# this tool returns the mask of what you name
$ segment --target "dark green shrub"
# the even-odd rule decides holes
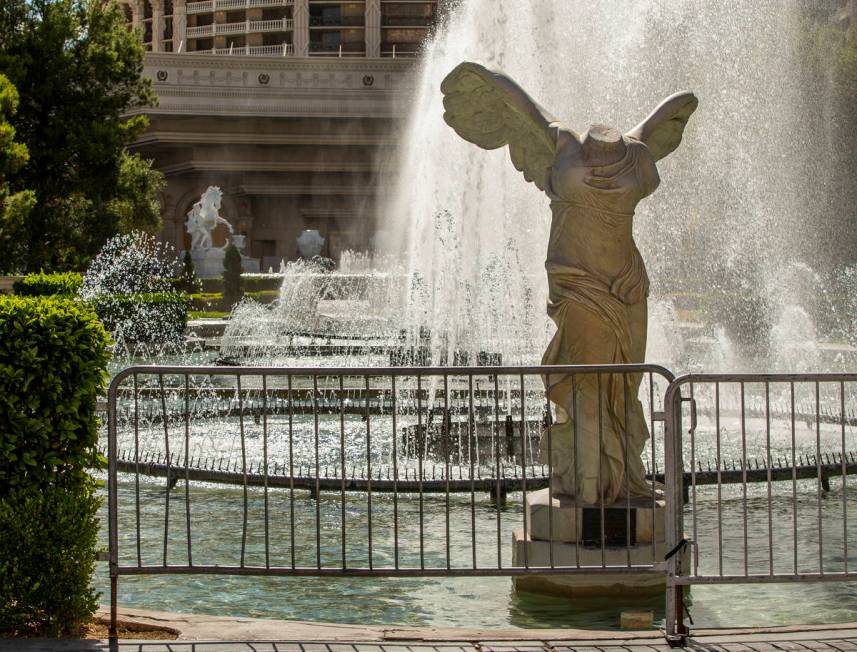
[[[220,310],[223,303],[223,295],[218,292],[202,292],[188,295],[189,305],[191,310],[203,311],[208,310]]]
[[[181,276],[172,283],[176,289],[182,292],[189,294],[199,292],[201,288],[201,284],[196,275],[190,251],[185,251],[182,264]]]
[[[0,500],[0,558],[0,636],[38,635],[56,637],[75,634],[95,614],[99,596],[90,582],[95,569],[98,528],[97,512],[100,502],[92,487],[86,484],[75,487],[50,486],[37,491],[30,488],[15,489]]]
[[[246,292],[274,291],[278,292],[283,282],[283,276],[267,276],[243,275],[242,278]]]
[[[245,292],[245,296],[263,304],[271,303],[279,297],[279,291],[273,290],[264,290],[262,291],[249,291]]]
[[[162,292],[126,295],[100,295],[90,300],[98,315],[117,341],[136,342],[164,342],[180,340],[183,336],[187,320],[188,302],[186,296],[179,293]]]
[[[215,278],[200,278],[201,288],[202,293],[222,293],[223,289],[223,276]]]
[[[242,281],[245,292],[256,291],[279,291],[283,281],[283,276],[262,276],[250,274],[242,274]],[[221,276],[217,278],[204,278],[200,280],[202,292],[223,292],[223,280]]]
[[[96,467],[100,459],[95,450],[97,439],[97,420],[94,413],[96,397],[105,386],[109,338],[94,312],[86,304],[63,299],[2,296],[0,300],[0,496],[17,485],[42,487],[59,482],[75,484],[87,478],[86,469]]]
[[[42,272],[29,274],[14,283],[13,288],[14,294],[21,296],[48,296],[53,295],[57,296],[70,297],[76,296],[82,285],[83,281],[82,275],[74,272],[62,273],[47,273]]]
[[[95,483],[86,469],[103,467],[104,461],[97,451],[98,422],[95,416],[96,397],[105,391],[108,335],[89,304],[61,298],[0,296],[0,636],[30,634],[57,636],[77,631],[95,612],[97,597],[90,583],[94,565],[98,527],[96,517],[99,501],[95,494]]]
[[[240,253],[236,247],[230,244],[225,249],[223,280],[223,290],[224,304],[230,307],[242,299],[243,294],[242,271],[242,263]]]

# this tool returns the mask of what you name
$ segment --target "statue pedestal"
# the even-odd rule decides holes
[[[582,570],[563,575],[553,574],[515,577],[514,583],[517,590],[574,597],[593,596],[645,596],[663,593],[666,579],[662,573],[642,571],[586,571],[594,567],[628,565],[639,566],[662,562],[666,551],[664,522],[665,516],[664,502],[658,499],[653,506],[651,499],[632,499],[629,510],[625,501],[604,507],[604,539],[606,543],[602,553],[601,506],[576,506],[573,499],[555,494],[549,504],[548,488],[528,494],[525,509],[527,535],[525,539],[523,528],[513,532],[513,566],[551,566],[551,551],[554,566],[580,566]]]
[[[225,255],[224,248],[212,248],[207,250],[191,250],[191,257],[196,275],[200,278],[207,278],[220,277],[223,275],[224,267],[223,263]],[[260,269],[259,263],[259,259],[246,257],[242,253],[242,272],[258,273]]]

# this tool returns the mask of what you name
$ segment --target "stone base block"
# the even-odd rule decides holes
[[[545,488],[528,494],[525,512],[528,535],[532,540],[553,541],[569,543],[582,542],[593,537],[592,533],[585,532],[584,522],[594,522],[595,539],[600,542],[600,506],[593,507],[576,505],[571,497],[555,494],[549,502],[549,490]],[[651,499],[635,499],[630,502],[631,519],[634,530],[631,542],[637,545],[651,544],[653,540],[665,540],[665,505],[663,500],[656,501],[653,506]],[[618,521],[621,531],[619,540],[624,541],[628,516],[627,512],[628,504],[625,500],[612,505],[605,506],[605,521],[609,522]],[[605,524],[605,534],[611,528]]]
[[[644,597],[662,593],[665,589],[665,576],[664,572],[648,571],[602,570],[602,550],[573,544],[524,539],[522,530],[515,530],[513,534],[513,566],[524,566],[531,566],[551,566],[550,550],[553,546],[553,566],[575,566],[579,563],[582,569],[571,574],[549,574],[514,577],[514,583],[516,590],[572,597]],[[630,548],[630,565],[650,565],[654,562],[662,562],[666,550],[662,539],[660,542],[638,545]],[[625,548],[611,547],[604,550],[603,563],[607,566],[627,566],[629,551]]]
[[[192,251],[191,256],[194,267],[195,274],[200,278],[209,278],[222,277],[224,269],[224,264],[225,250],[222,248],[213,248],[209,250],[199,251]],[[247,257],[242,255],[242,272],[258,273],[260,268],[259,259]],[[180,252],[179,260],[183,260],[184,252]]]

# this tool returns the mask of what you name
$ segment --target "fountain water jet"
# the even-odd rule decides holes
[[[545,198],[508,164],[506,151],[482,152],[463,142],[444,124],[439,82],[460,60],[473,59],[526,81],[527,89],[541,104],[552,107],[560,120],[579,127],[599,119],[627,129],[638,119],[638,107],[652,105],[675,88],[693,88],[703,101],[681,149],[663,164],[671,183],[638,208],[635,234],[653,280],[653,300],[668,299],[677,293],[689,295],[703,314],[709,340],[725,329],[734,342],[749,332],[745,345],[760,352],[752,366],[770,369],[780,352],[768,352],[769,333],[794,289],[774,293],[783,261],[809,258],[823,189],[807,171],[810,161],[823,160],[830,153],[802,116],[800,69],[796,47],[800,7],[767,0],[756,3],[683,0],[675,3],[656,0],[629,5],[618,1],[549,0],[533,5],[505,0],[471,0],[459,4],[427,49],[399,166],[404,173],[385,213],[383,250],[403,256],[419,284],[411,293],[408,310],[446,339],[431,342],[437,359],[443,346],[465,346],[468,333],[490,338],[526,315],[530,322],[518,338],[504,340],[504,360],[535,363],[552,330],[540,313],[547,294],[542,264],[549,222]],[[709,371],[718,367],[723,357],[719,342],[699,365]],[[487,313],[474,316],[479,298],[493,294],[499,299]],[[517,275],[484,274],[490,268],[517,267]],[[669,343],[652,341],[650,351],[665,351]],[[493,291],[514,277],[521,285]],[[678,369],[689,365],[686,359],[675,361]],[[718,323],[717,315],[734,316]]]

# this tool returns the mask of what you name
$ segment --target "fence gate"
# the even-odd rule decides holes
[[[706,374],[682,376],[672,383],[666,395],[667,427],[666,474],[668,539],[679,543],[668,563],[666,633],[680,640],[688,634],[685,626],[684,587],[703,584],[843,581],[857,578],[854,564],[849,565],[849,538],[857,548],[857,518],[849,515],[847,475],[857,473],[857,374]]]
[[[637,573],[664,580],[663,550],[635,545],[632,515],[652,524],[665,507],[659,492],[665,454],[664,397],[673,375],[654,364],[605,366],[321,368],[137,366],[115,375],[108,394],[108,459],[111,632],[115,632],[118,580],[123,575],[203,574],[348,577],[509,576],[524,579],[604,573]],[[561,441],[543,433],[556,417],[543,388],[559,378],[576,394],[584,386],[590,390],[590,424],[627,423],[633,411],[635,431],[649,430],[652,436],[643,453],[652,497],[615,506],[587,506],[590,535],[584,540],[574,534],[551,544],[562,523],[555,517],[526,519],[524,506],[539,492],[545,505],[553,505],[553,449],[575,439],[566,431]],[[212,490],[201,483],[220,483],[227,486],[217,493],[217,518],[212,518]],[[568,406],[572,423],[583,406],[576,402]],[[609,403],[600,397],[609,388]]]

